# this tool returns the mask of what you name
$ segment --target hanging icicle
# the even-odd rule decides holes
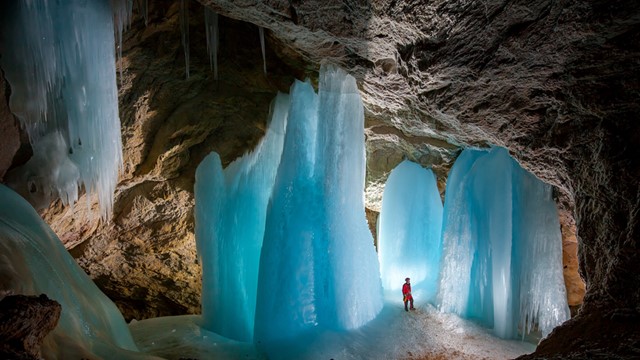
[[[149,25],[148,24],[148,0],[137,0],[137,8],[139,12],[143,17],[145,22],[145,26]]]
[[[189,30],[188,15],[189,17],[188,10],[188,0],[181,0],[180,13],[180,20],[182,36],[182,43],[184,51],[185,56],[186,78],[189,79]]]
[[[208,8],[205,8],[205,21],[206,33],[207,49],[210,60],[210,64],[214,72],[214,79],[218,81],[218,66],[217,59],[219,39],[218,22],[218,14]]]
[[[117,46],[116,53],[117,51],[117,60],[120,79],[120,83],[122,86],[123,77],[122,54],[122,40],[124,31],[130,27],[132,19],[132,10],[133,4],[132,0],[111,0],[112,10],[113,8],[114,24],[114,28],[116,36]]]
[[[259,27],[259,32],[261,48],[263,61],[263,70],[265,75],[267,74],[266,61],[265,48],[264,29],[263,27]]]

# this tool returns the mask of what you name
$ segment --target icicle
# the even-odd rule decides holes
[[[182,43],[184,51],[185,56],[186,78],[189,79],[189,23],[188,19],[189,15],[188,10],[188,0],[181,0],[180,11],[180,20],[182,36]]]
[[[43,153],[35,154],[32,159],[20,169],[15,169],[14,177],[26,176],[31,178],[24,183],[16,185],[26,187],[37,182],[54,196],[58,196],[66,202],[76,202],[77,186],[84,186],[88,194],[97,194],[103,218],[110,216],[119,167],[122,163],[120,124],[118,110],[115,57],[114,52],[114,22],[113,9],[108,1],[71,0],[70,1],[33,1],[8,2],[9,11],[2,13],[2,47],[12,49],[0,59],[6,77],[12,88],[10,106],[27,130],[34,150]],[[47,166],[38,166],[38,159],[53,159],[48,149],[61,149],[55,156],[59,161],[49,161]],[[76,177],[64,169],[74,169],[66,159],[67,157],[79,171],[75,188],[69,184]],[[120,18],[127,17],[124,9]],[[33,175],[34,168],[39,175]]]
[[[111,0],[114,17],[114,25],[117,41],[117,59],[121,86],[123,79],[122,52],[122,44],[123,32],[129,28],[132,20],[132,8],[133,4],[132,0]]]
[[[263,64],[263,70],[265,75],[267,74],[266,61],[265,48],[264,29],[263,27],[259,27],[259,32],[261,48],[262,52]]]
[[[206,33],[207,49],[210,60],[210,63],[213,69],[214,73],[214,79],[218,81],[218,65],[217,60],[219,40],[218,21],[218,14],[208,8],[205,8],[205,21]]]
[[[145,26],[149,25],[148,24],[148,0],[137,0],[137,7],[139,12],[143,17],[145,21]]]

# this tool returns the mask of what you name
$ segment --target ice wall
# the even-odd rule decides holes
[[[84,186],[89,193],[97,195],[103,217],[111,213],[113,195],[122,158],[120,127],[118,112],[114,47],[114,35],[113,10],[108,0],[97,1],[75,0],[63,1],[26,0],[3,2],[1,18],[2,36],[0,41],[1,63],[11,87],[10,106],[28,132],[34,149],[47,149],[37,144],[56,133],[60,134],[69,159],[74,163],[80,173],[74,190],[66,183],[47,183],[52,179],[60,178],[54,173],[61,169],[48,167],[49,173],[44,178],[36,175],[38,164],[30,162],[18,170],[21,174],[13,177],[25,177],[31,185],[35,184],[39,188],[51,188],[54,194],[72,202],[77,199],[77,186]],[[26,183],[22,183],[21,193],[30,193]],[[34,158],[46,158],[48,153],[34,154]]]
[[[385,185],[378,227],[378,254],[383,287],[387,291],[396,291],[396,296],[400,297],[402,286],[406,277],[411,277],[413,293],[420,291],[422,300],[435,301],[438,284],[442,248],[441,239],[443,208],[435,177],[431,169],[424,169],[418,164],[405,160],[392,170]]]
[[[512,159],[504,148],[493,148],[489,151],[467,149],[462,153],[452,169],[448,182],[444,208],[442,269],[438,299],[440,309],[447,312],[454,312],[464,317],[476,319],[493,330],[496,335],[505,338],[517,337],[531,331],[536,324],[545,337],[555,326],[570,318],[562,272],[562,244],[557,211],[551,196],[551,188],[524,170]]]
[[[236,160],[223,170],[218,154],[212,153],[197,167],[195,189],[195,221],[198,252],[201,258],[203,282],[202,301],[202,312],[206,328],[229,338],[242,341],[252,341],[253,335],[260,252],[264,233],[267,205],[273,186],[282,151],[288,106],[288,96],[280,93],[272,104],[270,122],[264,138],[253,151]]]
[[[378,264],[371,234],[368,229],[364,211],[364,175],[365,167],[363,107],[354,78],[334,66],[322,66],[320,73],[319,90],[317,96],[309,83],[296,82],[293,86],[284,149],[268,214],[261,258],[254,342],[261,344],[271,344],[314,331],[351,329],[361,326],[375,317],[382,308],[382,295]]]
[[[123,359],[154,358],[143,354],[139,354],[124,319],[116,307],[98,288],[76,263],[63,246],[61,242],[30,205],[19,195],[0,183],[0,255],[0,297],[13,293],[29,295],[45,294],[62,305],[62,312],[58,325],[44,342],[42,352],[50,359],[91,358],[119,358]]]

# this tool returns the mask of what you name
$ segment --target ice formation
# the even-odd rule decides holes
[[[185,60],[185,65],[186,79],[189,79],[189,66],[190,62],[189,39],[189,0],[181,0],[180,7],[180,17],[181,37]]]
[[[272,104],[270,124],[264,137],[253,151],[234,161],[223,171],[218,154],[213,153],[206,157],[197,169],[195,191],[196,206],[195,213],[196,235],[198,251],[202,259],[203,277],[202,307],[205,327],[222,335],[239,341],[251,341],[253,337],[259,258],[264,234],[267,205],[273,186],[282,151],[288,104],[288,96],[280,93]]]
[[[442,248],[441,243],[441,235],[443,208],[435,177],[431,169],[426,169],[406,159],[390,173],[384,190],[378,228],[378,252],[383,287],[387,291],[394,290],[398,295],[406,277],[411,277],[413,293],[421,292],[419,299],[434,302],[437,291]]]
[[[443,239],[443,264],[440,283],[439,306],[444,311],[479,320],[482,324],[491,328],[498,337],[512,338],[524,335],[537,327],[545,337],[555,327],[569,318],[569,313],[562,271],[562,253],[560,228],[555,204],[551,197],[551,187],[543,183],[524,170],[511,158],[505,149],[496,147],[488,151],[467,149],[462,153],[452,169],[448,182],[444,210]]]
[[[274,102],[269,130],[258,148],[233,163],[223,171],[217,154],[209,155],[198,168],[196,176],[196,235],[203,266],[203,315],[205,328],[237,340],[249,341],[255,336],[263,343],[294,336],[306,330],[355,328],[374,318],[383,306],[377,259],[364,214],[364,154],[363,109],[354,78],[337,68],[326,66],[321,69],[319,93],[315,93],[309,82],[295,82],[289,97],[280,94]]]
[[[320,73],[319,90],[316,96],[310,83],[295,82],[291,92],[291,102],[282,158],[268,212],[260,266],[255,332],[255,341],[265,346],[315,331],[355,329],[373,319],[382,308],[382,292],[377,258],[364,213],[364,179],[365,167],[363,107],[354,78],[346,74],[343,70],[330,66],[322,66]]]
[[[107,298],[77,264],[64,247],[59,239],[25,200],[6,186],[0,184],[0,265],[0,297],[13,293],[29,295],[44,294],[62,304],[62,312],[58,325],[43,344],[43,353],[49,358],[65,359],[72,358],[111,358],[134,359],[154,358],[138,352],[126,323],[114,303]]]
[[[213,69],[214,73],[214,79],[218,81],[218,59],[217,61],[219,42],[218,14],[206,7],[205,8],[205,28],[207,47],[207,51],[210,59],[210,63]]]
[[[82,0],[56,1],[33,0],[4,2],[2,14],[2,33],[11,35],[2,37],[1,43],[2,53],[1,63],[6,77],[12,88],[10,106],[28,132],[34,151],[46,151],[52,143],[55,148],[66,146],[67,157],[78,168],[77,186],[69,186],[69,176],[60,176],[56,174],[66,170],[51,165],[44,169],[38,169],[38,159],[48,158],[49,153],[34,153],[33,159],[20,169],[16,169],[13,178],[26,178],[27,182],[18,185],[20,193],[28,193],[34,183],[39,188],[50,188],[53,194],[71,202],[77,199],[78,186],[83,186],[89,193],[97,194],[102,214],[106,218],[111,212],[113,195],[122,158],[120,127],[118,112],[114,47],[114,34],[113,11],[109,1],[88,1]],[[34,174],[47,170],[46,181]],[[60,183],[46,183],[52,179],[61,179]],[[70,167],[68,161],[60,161],[65,167]],[[57,158],[64,157],[58,153]]]
[[[259,36],[260,40],[261,48],[263,63],[263,71],[266,76],[267,71],[266,64],[265,41],[264,34],[264,29],[263,27],[259,27]]]

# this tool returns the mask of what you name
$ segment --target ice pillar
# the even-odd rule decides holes
[[[406,277],[411,278],[414,293],[421,290],[423,300],[434,301],[438,285],[441,251],[441,236],[443,208],[435,177],[431,169],[426,169],[406,159],[396,167],[390,174],[385,187],[379,221],[378,253],[383,286],[386,291],[397,291],[397,297]]]
[[[496,335],[505,338],[517,337],[531,331],[536,324],[544,335],[569,317],[562,272],[562,245],[557,211],[550,195],[551,188],[522,169],[509,155],[505,148],[493,148],[489,151],[465,150],[452,168],[447,187],[444,210],[443,239],[443,261],[438,299],[441,310],[457,313],[465,317],[477,319],[486,326],[493,328]]]
[[[297,82],[292,89],[292,99],[282,160],[279,168],[273,196],[269,209],[261,258],[256,321],[255,340],[265,344],[322,329],[351,329],[361,326],[376,316],[382,307],[381,287],[378,264],[371,235],[368,229],[364,212],[364,120],[362,103],[353,77],[334,67],[324,65],[320,73],[319,93],[315,94],[310,84]]]
[[[265,226],[267,204],[271,193],[282,150],[288,106],[288,95],[279,94],[272,104],[271,118],[266,134],[254,151],[236,160],[223,171],[218,154],[212,153],[197,167],[195,190],[196,207],[195,212],[196,239],[203,272],[202,309],[205,327],[222,335],[239,341],[251,341],[253,337],[259,260]]]

